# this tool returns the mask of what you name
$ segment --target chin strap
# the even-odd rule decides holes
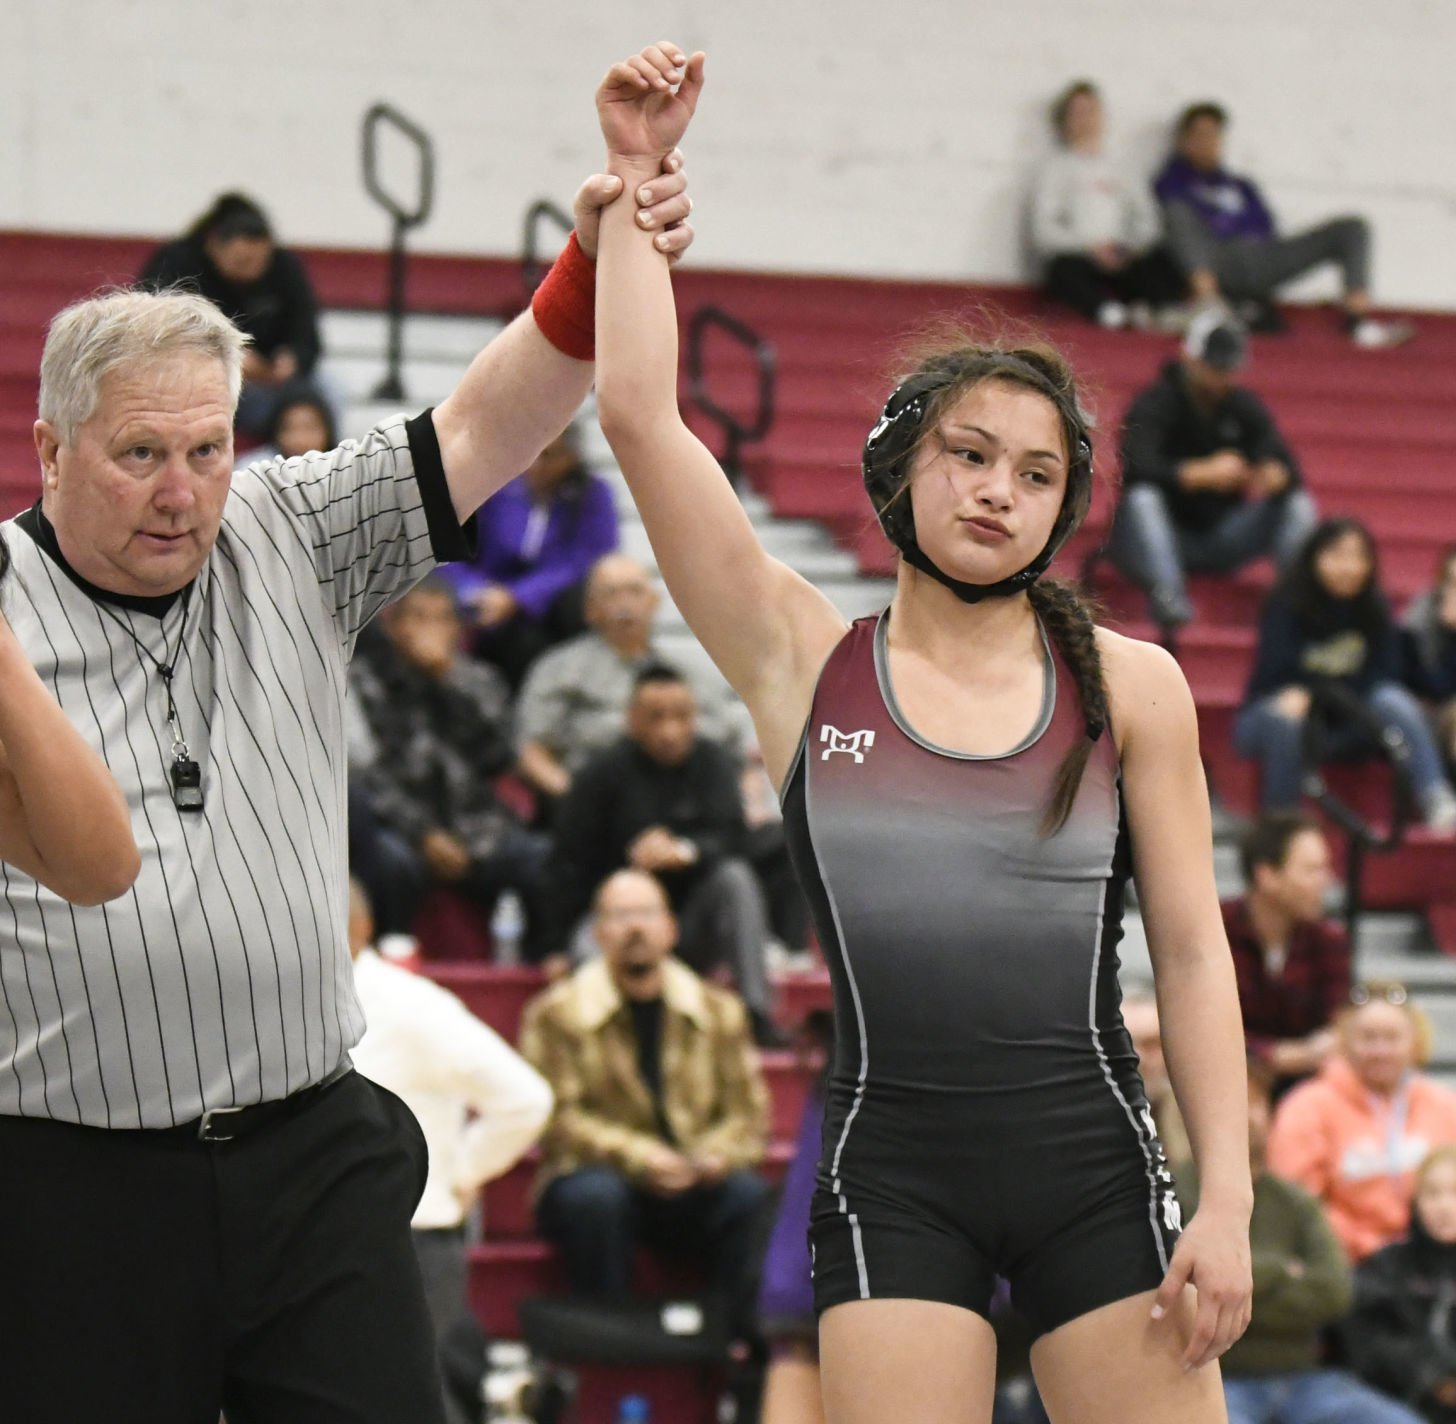
[[[994,583],[984,585],[974,584],[956,579],[942,570],[926,555],[917,542],[913,541],[906,547],[901,547],[900,551],[906,562],[948,588],[957,598],[966,603],[973,604],[989,598],[1009,597],[1024,591],[1036,583],[1045,572],[1055,551],[1050,543],[1039,557],[1020,571]]]

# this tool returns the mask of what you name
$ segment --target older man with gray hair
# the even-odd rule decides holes
[[[102,907],[76,908],[8,865],[0,895],[0,1414],[27,1424],[214,1423],[222,1411],[233,1424],[427,1424],[442,1419],[433,1344],[408,1226],[427,1168],[420,1131],[401,1101],[352,1072],[348,1053],[363,1031],[345,932],[345,672],[361,626],[438,562],[467,552],[470,515],[564,426],[588,389],[596,209],[616,195],[617,179],[593,179],[578,194],[578,230],[534,305],[489,344],[442,405],[413,419],[395,417],[332,452],[254,466],[233,477],[232,424],[245,340],[213,307],[195,295],[118,293],[81,302],[55,319],[43,354],[37,439],[43,495],[7,530],[14,556],[8,615],[35,667],[123,788],[143,867],[132,891]],[[664,251],[686,247],[684,183],[675,157],[650,194]]]

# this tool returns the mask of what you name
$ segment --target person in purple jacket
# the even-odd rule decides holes
[[[1194,301],[1227,300],[1258,329],[1277,330],[1283,326],[1272,303],[1277,289],[1327,262],[1339,265],[1342,281],[1341,305],[1346,332],[1357,346],[1376,349],[1399,345],[1414,333],[1409,323],[1377,320],[1370,313],[1369,277],[1371,234],[1367,219],[1357,216],[1342,216],[1292,236],[1280,236],[1271,212],[1255,182],[1225,168],[1223,148],[1229,115],[1220,104],[1205,101],[1189,105],[1178,118],[1173,152],[1154,181],[1154,190],[1164,210],[1166,241],[1187,274]]]
[[[596,560],[619,547],[618,523],[611,488],[583,464],[578,430],[573,426],[545,448],[525,473],[499,491],[478,513],[479,541],[475,559],[445,566],[440,571],[451,583],[473,626],[473,652],[499,667],[514,691],[531,663],[546,647],[585,630],[581,612],[583,582]]]

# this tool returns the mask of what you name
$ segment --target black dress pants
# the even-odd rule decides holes
[[[403,1102],[352,1072],[301,1106],[230,1142],[209,1145],[175,1134],[96,1129],[37,1119],[0,1118],[0,1419],[39,1424],[218,1424],[220,1411],[230,1424],[443,1424],[434,1342],[408,1226],[426,1176],[426,1149],[417,1125]]]

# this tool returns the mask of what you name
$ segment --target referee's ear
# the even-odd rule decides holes
[[[58,454],[61,443],[59,434],[49,421],[38,419],[33,424],[33,437],[41,468],[44,489],[48,491],[53,488],[58,478]]]

